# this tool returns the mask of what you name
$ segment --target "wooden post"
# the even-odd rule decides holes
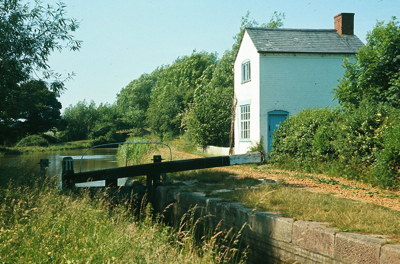
[[[155,189],[158,184],[159,186],[160,178],[160,173],[158,172],[152,172],[147,175],[146,184],[149,202],[154,205],[155,201]],[[161,155],[154,155],[152,161],[153,159],[153,163],[159,163],[163,160],[162,159]]]
[[[112,188],[118,187],[118,179],[106,179],[105,182],[105,187],[109,187]]]
[[[61,189],[63,190],[69,188],[73,188],[75,185],[73,181],[74,171],[73,161],[72,157],[64,157],[62,161],[62,165],[61,182]]]
[[[146,182],[147,188],[149,192],[151,191],[153,187],[157,186],[160,182],[160,173],[154,172],[156,173],[149,173],[147,176]],[[162,159],[161,155],[154,155],[152,160],[154,164],[155,163],[159,163],[163,160]]]

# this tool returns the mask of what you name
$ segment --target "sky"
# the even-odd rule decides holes
[[[261,23],[268,22],[275,11],[285,13],[284,28],[333,29],[333,17],[337,14],[343,12],[355,13],[355,34],[365,43],[366,35],[375,25],[377,21],[389,21],[392,16],[400,17],[400,0],[234,0],[99,0],[95,1],[63,0],[66,5],[67,16],[79,20],[80,26],[74,36],[83,42],[82,47],[78,52],[64,51],[53,53],[48,61],[53,70],[64,75],[73,72],[75,76],[65,83],[67,90],[59,97],[64,109],[81,101],[93,101],[97,104],[104,103],[114,103],[120,90],[143,73],[149,73],[161,65],[168,65],[181,56],[189,55],[194,51],[216,52],[220,56],[233,45],[233,38],[239,31],[241,18],[249,11],[250,17]],[[57,2],[48,0],[43,2],[53,4]]]

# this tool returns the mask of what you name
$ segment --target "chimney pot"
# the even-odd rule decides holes
[[[335,28],[340,35],[353,35],[354,33],[354,13],[339,13],[341,14],[337,14],[334,18],[334,24]]]

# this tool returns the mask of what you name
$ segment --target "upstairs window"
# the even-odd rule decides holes
[[[251,80],[251,79],[250,62],[251,61],[247,60],[242,63],[242,83],[247,82]]]
[[[250,139],[250,104],[240,105],[240,138],[246,140],[246,139]]]

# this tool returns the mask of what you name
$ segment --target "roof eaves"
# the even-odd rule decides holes
[[[356,51],[352,52],[339,52],[331,51],[327,52],[319,51],[314,52],[306,51],[256,51],[259,53],[277,53],[294,54],[357,54],[357,52]]]

